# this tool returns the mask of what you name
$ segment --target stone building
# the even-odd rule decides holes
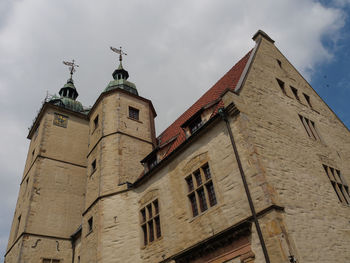
[[[5,263],[32,262],[54,263],[71,262],[93,263],[98,262],[173,262],[249,263],[266,262],[350,262],[350,203],[348,182],[350,182],[350,132],[307,82],[276,47],[273,40],[264,32],[258,31],[254,36],[255,46],[212,87],[162,133],[156,138],[154,123],[156,113],[151,101],[138,95],[137,87],[127,80],[130,75],[121,65],[113,72],[113,79],[99,97],[91,109],[86,109],[76,100],[78,93],[71,78],[60,91],[59,95],[44,103],[28,135],[30,143],[5,258]]]

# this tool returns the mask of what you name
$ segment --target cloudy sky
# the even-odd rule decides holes
[[[314,88],[346,124],[350,128],[349,100],[350,96],[350,28],[349,24],[350,0],[319,1],[297,0],[259,0],[254,1],[222,0],[180,0],[176,1],[160,0],[139,1],[133,0],[126,1],[104,0],[95,1],[83,0],[0,0],[0,168],[0,254],[4,256],[28,146],[27,133],[46,93],[53,94],[58,92],[69,76],[67,69],[61,61],[75,59],[80,66],[74,77],[76,86],[80,95],[78,99],[86,106],[93,105],[94,101],[112,78],[111,74],[118,63],[118,57],[109,50],[109,46],[122,46],[128,54],[123,63],[130,75],[130,80],[136,84],[140,95],[152,100],[158,114],[156,121],[157,134],[161,133],[171,122],[219,79],[240,58],[255,45],[251,38],[258,29],[264,30],[276,41],[276,45],[308,80]]]

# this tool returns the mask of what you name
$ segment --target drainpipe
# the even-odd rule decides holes
[[[221,117],[225,122],[230,138],[231,142],[234,152],[238,166],[243,183],[250,208],[256,228],[260,243],[264,254],[265,260],[266,263],[270,263],[270,260],[268,255],[266,246],[261,230],[256,213],[249,189],[246,179],[238,152],[233,135],[232,130],[230,126],[229,121],[227,117],[227,114],[224,108],[220,108],[218,112]]]

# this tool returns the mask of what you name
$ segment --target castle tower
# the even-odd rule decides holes
[[[86,159],[88,136],[88,120],[81,103],[76,100],[78,94],[71,76],[59,92],[60,97],[54,96],[50,99],[45,101],[29,132],[28,137],[30,144],[25,167],[20,185],[20,189],[8,244],[7,252],[5,256],[5,262],[71,262],[72,258],[71,234],[81,225],[81,216],[83,207],[86,176]]]
[[[147,154],[153,150],[155,142],[155,135],[154,120],[156,114],[151,101],[139,96],[135,84],[128,81],[129,73],[123,68],[121,58],[119,66],[113,73],[113,79],[99,97],[90,111],[88,116],[90,120],[89,145],[87,156],[87,182],[85,208],[83,215],[81,253],[81,262],[115,262],[115,256],[128,252],[133,245],[139,251],[139,236],[138,219],[134,212],[137,208],[135,194],[127,190],[129,185],[139,177],[143,171],[143,167],[140,162]]]

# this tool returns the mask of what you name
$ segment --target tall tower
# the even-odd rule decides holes
[[[76,100],[78,96],[72,77],[75,65],[73,62],[71,69],[71,76],[59,92],[60,97],[55,96],[44,103],[29,132],[28,137],[30,144],[23,176],[20,185],[20,189],[5,258],[5,262],[11,263],[18,262],[70,262],[72,258],[71,234],[80,226],[84,200],[86,176],[86,157],[88,140],[89,122],[81,103]]]
[[[131,191],[127,191],[129,183],[134,181],[141,175],[143,168],[140,162],[154,147],[155,137],[154,119],[156,114],[151,101],[139,96],[135,85],[128,80],[129,75],[122,65],[122,59],[120,54],[120,62],[118,67],[113,73],[113,79],[99,97],[90,111],[88,116],[90,120],[89,145],[87,156],[87,182],[85,206],[83,214],[81,253],[81,262],[116,262],[116,256],[136,257],[133,262],[137,262],[141,258],[136,254],[139,249],[139,232],[137,210],[137,194]],[[130,250],[134,245],[135,253],[128,255]]]

